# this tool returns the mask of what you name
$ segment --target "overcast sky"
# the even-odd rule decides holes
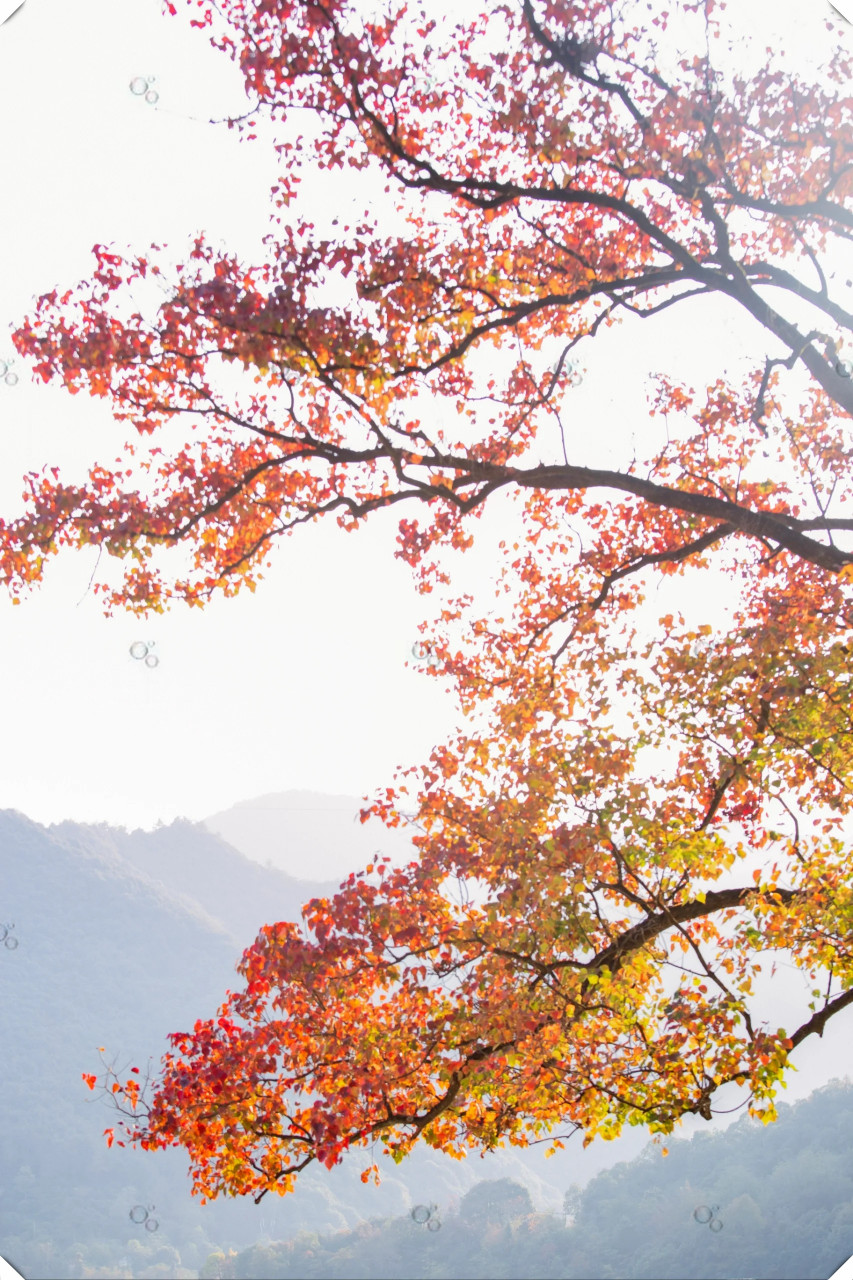
[[[417,597],[407,568],[393,557],[397,515],[374,518],[358,535],[316,526],[283,542],[257,591],[195,611],[182,606],[143,623],[119,614],[108,620],[87,588],[97,552],[66,554],[50,564],[44,585],[17,608],[0,595],[0,662],[4,671],[0,782],[0,807],[17,808],[41,823],[70,819],[148,826],[180,816],[198,819],[240,800],[293,787],[363,795],[391,783],[395,765],[416,763],[451,730],[457,716],[443,685],[405,664],[430,600]],[[153,241],[181,248],[198,229],[251,258],[266,231],[275,156],[267,141],[240,144],[236,133],[207,121],[246,110],[240,72],[186,21],[161,15],[159,0],[30,0],[0,31],[0,96],[4,190],[0,219],[0,360],[15,356],[6,334],[25,315],[34,295],[92,274],[91,245],[113,241],[142,251]],[[30,382],[29,370],[17,359],[15,387],[0,382],[0,515],[19,511],[23,473],[47,464],[60,466],[64,480],[82,479],[93,462],[113,463],[125,438],[105,403]],[[571,396],[580,449],[590,461],[611,462],[632,445],[651,357],[630,332],[614,332],[585,351],[586,380]],[[712,324],[707,340],[684,342],[679,320],[657,326],[659,366],[698,377],[718,375],[721,361],[743,361],[754,333]],[[826,40],[821,4],[739,3],[744,28],[796,52],[804,68]],[[366,196],[350,175],[320,181],[311,195],[319,217]],[[486,550],[466,556],[465,576],[487,590],[492,565]],[[153,641],[160,664],[153,670],[129,656],[135,640]],[[128,88],[135,76],[153,76],[158,102],[150,104]]]

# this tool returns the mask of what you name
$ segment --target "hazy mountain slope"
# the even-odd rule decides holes
[[[247,800],[204,819],[204,825],[221,836],[248,857],[262,863],[268,862],[295,877],[333,879],[338,882],[351,872],[362,869],[379,850],[400,865],[415,856],[410,840],[411,828],[388,829],[375,818],[362,825],[357,816],[365,801],[357,797],[294,790],[265,795]]]
[[[595,1178],[579,1196],[571,1244],[572,1263],[561,1273],[568,1278],[602,1274],[679,1279],[739,1276],[776,1279],[830,1276],[853,1252],[853,1089],[847,1080],[834,1082],[792,1106],[779,1103],[779,1122],[766,1126],[745,1116],[723,1133],[697,1133],[691,1141],[672,1141],[668,1159],[645,1159],[619,1165]],[[693,1215],[700,1206],[712,1207],[720,1230],[714,1231]]]
[[[201,824],[180,820],[152,831],[137,830],[129,832],[104,826],[86,827],[71,823],[56,824],[49,830],[92,845],[99,843],[183,902],[195,904],[208,918],[218,921],[234,940],[237,954],[253,943],[262,924],[280,920],[300,921],[302,905],[311,898],[336,892],[338,881],[297,880],[278,869],[263,867]]]
[[[0,1081],[0,1157],[4,1194],[0,1200],[0,1251],[28,1276],[68,1274],[56,1267],[56,1256],[37,1257],[37,1245],[47,1239],[56,1251],[90,1239],[123,1241],[141,1233],[128,1222],[128,1212],[137,1200],[158,1205],[162,1213],[157,1243],[167,1242],[181,1220],[186,1233],[196,1224],[208,1223],[200,1242],[221,1237],[222,1212],[206,1213],[187,1196],[184,1156],[171,1151],[152,1158],[127,1150],[107,1151],[101,1131],[115,1122],[115,1111],[85,1088],[80,1073],[100,1071],[98,1045],[121,1068],[160,1059],[170,1031],[191,1027],[196,1017],[213,1015],[226,985],[233,982],[234,945],[225,929],[194,904],[179,901],[119,857],[106,839],[99,842],[67,827],[60,837],[15,812],[0,812],[0,919],[14,922],[17,950],[1,949],[0,1043],[4,1046]]]
[[[364,1186],[359,1176],[370,1155],[356,1151],[337,1170],[310,1169],[292,1197],[266,1199],[259,1209],[250,1201],[217,1201],[206,1207],[190,1197],[183,1151],[151,1154],[105,1147],[103,1130],[117,1119],[107,1103],[87,1090],[80,1073],[101,1071],[97,1046],[120,1068],[160,1061],[169,1032],[188,1029],[196,1019],[213,1015],[227,988],[235,986],[234,962],[265,919],[284,917],[315,889],[247,861],[214,836],[187,822],[148,833],[66,823],[47,829],[16,812],[0,811],[0,921],[13,922],[18,949],[0,948],[0,1041],[3,1045],[0,1104],[0,1251],[28,1277],[78,1275],[77,1253],[115,1271],[117,1257],[174,1249],[183,1265],[197,1266],[217,1240],[246,1246],[260,1235],[262,1218],[280,1235],[350,1226],[373,1214],[401,1212],[424,1197],[442,1198],[484,1177],[492,1160],[457,1163],[424,1148],[398,1168],[385,1159],[382,1187]],[[508,1170],[530,1186],[535,1199],[559,1197],[562,1189],[508,1154]],[[136,1202],[156,1204],[160,1230],[152,1237],[130,1222],[127,1214]],[[173,1258],[160,1263],[171,1277],[177,1265]]]
[[[625,1276],[654,1280],[727,1280],[738,1275],[763,1280],[824,1280],[853,1254],[853,1089],[848,1081],[828,1086],[792,1107],[780,1105],[778,1123],[767,1127],[746,1117],[724,1132],[673,1142],[668,1159],[649,1147],[641,1157],[617,1166],[566,1196],[567,1215],[537,1214],[522,1186],[510,1180],[483,1181],[434,1216],[440,1228],[432,1233],[407,1214],[335,1235],[304,1234],[281,1245],[267,1239],[229,1261],[211,1256],[201,1275],[273,1280],[310,1276],[357,1280],[397,1280],[401,1277],[506,1278],[510,1280],[593,1280]]]

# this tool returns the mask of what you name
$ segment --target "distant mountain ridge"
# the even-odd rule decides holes
[[[338,882],[299,880],[254,862],[197,823],[182,820],[149,832],[64,822],[46,828],[14,810],[0,811],[0,921],[14,924],[17,950],[0,949],[0,1042],[3,1046],[0,1099],[0,1254],[30,1280],[81,1275],[79,1255],[105,1268],[90,1274],[114,1276],[122,1255],[163,1268],[158,1274],[175,1278],[198,1266],[216,1245],[248,1246],[265,1228],[284,1238],[302,1229],[335,1230],[353,1226],[374,1213],[403,1213],[424,1198],[464,1193],[477,1180],[496,1171],[523,1181],[537,1201],[558,1202],[567,1178],[554,1159],[546,1167],[537,1152],[505,1152],[460,1163],[422,1147],[399,1167],[376,1152],[383,1186],[364,1186],[359,1173],[374,1155],[356,1150],[336,1170],[306,1169],[294,1194],[262,1202],[219,1199],[204,1207],[189,1195],[186,1155],[179,1149],[154,1154],[107,1147],[102,1132],[119,1118],[106,1100],[87,1091],[80,1074],[103,1072],[97,1046],[118,1071],[157,1065],[172,1032],[190,1029],[197,1018],[211,1018],[235,979],[235,964],[262,924],[277,919],[299,920],[301,905],[312,896],[333,894]],[[158,1205],[159,1230],[150,1237],[127,1217],[134,1203]]]
[[[541,1148],[511,1148],[457,1162],[420,1144],[399,1167],[376,1152],[382,1186],[363,1186],[358,1175],[374,1153],[356,1149],[332,1172],[313,1166],[301,1173],[295,1194],[261,1203],[219,1199],[204,1207],[190,1196],[183,1150],[148,1153],[106,1147],[102,1131],[117,1119],[103,1098],[88,1093],[80,1073],[101,1071],[97,1045],[120,1070],[158,1060],[168,1046],[168,1035],[214,1015],[227,989],[235,987],[235,964],[262,924],[279,919],[300,920],[300,908],[310,897],[333,893],[344,873],[330,879],[298,879],[278,867],[263,866],[264,848],[253,858],[201,824],[182,819],[149,832],[66,822],[46,828],[14,810],[0,811],[0,922],[13,923],[18,949],[0,948],[0,1043],[3,1047],[0,1098],[0,1253],[30,1280],[88,1275],[113,1278],[121,1255],[135,1259],[136,1274],[174,1278],[191,1275],[215,1246],[247,1247],[265,1233],[286,1240],[302,1229],[325,1232],[351,1228],[373,1215],[407,1215],[413,1204],[434,1200],[448,1206],[483,1178],[511,1178],[527,1187],[537,1208],[558,1206],[569,1183],[585,1184],[598,1172],[647,1149],[648,1135],[640,1129],[582,1150],[579,1137],[547,1162]],[[279,824],[275,852],[295,868],[327,873],[310,825],[301,845],[298,830]],[[331,796],[343,841],[337,856],[355,857],[358,800]],[[159,1230],[150,1237],[127,1217],[134,1203],[158,1205]],[[377,848],[394,857],[394,844],[369,833],[365,862]],[[293,796],[314,800],[295,812],[317,814],[318,793],[283,793],[294,811]],[[406,834],[398,834],[395,861],[412,857]],[[234,808],[239,823],[256,802]]]
[[[415,857],[415,849],[411,842],[412,829],[405,827],[390,829],[374,817],[362,825],[358,813],[368,802],[358,797],[289,789],[248,799],[204,819],[203,826],[220,836],[250,859],[275,866],[295,878],[333,879],[338,883],[351,872],[360,870],[380,852],[388,855],[396,865],[401,865]]]
[[[301,907],[312,897],[332,895],[338,889],[338,880],[298,880],[277,868],[264,867],[200,824],[180,819],[167,826],[129,832],[105,826],[89,826],[68,822],[52,825],[49,830],[90,856],[96,847],[118,859],[152,884],[162,886],[170,896],[224,929],[241,951],[253,943],[262,924],[282,920],[301,921]]]

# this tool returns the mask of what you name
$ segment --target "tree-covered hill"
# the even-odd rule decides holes
[[[104,825],[90,826],[67,822],[50,827],[51,832],[89,854],[98,847],[163,888],[172,897],[192,905],[223,926],[235,945],[235,957],[254,940],[261,925],[273,914],[276,919],[299,920],[302,905],[314,895],[335,893],[338,880],[298,879],[277,868],[261,866],[218,835],[205,829],[205,825],[181,819],[150,831],[140,829],[129,831]]]
[[[224,990],[235,983],[234,962],[263,919],[295,917],[304,898],[330,889],[258,865],[197,824],[180,822],[148,832],[66,823],[46,829],[14,811],[0,812],[0,922],[9,925],[18,948],[0,947],[2,1074],[0,1078],[0,1252],[30,1280],[42,1277],[193,1276],[211,1255],[241,1252],[241,1275],[492,1275],[827,1276],[853,1249],[853,1198],[847,1153],[853,1146],[853,1090],[829,1088],[782,1112],[778,1126],[737,1123],[726,1132],[672,1143],[666,1160],[655,1150],[638,1162],[622,1163],[569,1196],[575,1225],[533,1211],[557,1210],[569,1183],[584,1183],[604,1161],[632,1151],[625,1143],[572,1146],[546,1162],[539,1151],[508,1150],[459,1162],[420,1147],[398,1167],[380,1157],[381,1187],[360,1183],[365,1153],[353,1152],[338,1169],[307,1171],[294,1195],[254,1203],[222,1199],[205,1206],[190,1196],[184,1153],[169,1150],[153,1159],[140,1152],[106,1148],[102,1132],[116,1117],[83,1086],[82,1071],[99,1071],[98,1045],[108,1061],[142,1066],[165,1051],[167,1034],[213,1013]],[[692,1219],[694,1206],[718,1202],[724,1228],[716,1235]],[[416,1224],[409,1214],[418,1203],[435,1204],[439,1231]],[[155,1206],[156,1233],[129,1220],[136,1203]],[[509,1182],[516,1203],[510,1214],[493,1189]],[[796,1260],[781,1270],[781,1256]]]
[[[733,1280],[734,1276],[762,1280],[827,1279],[853,1252],[853,1087],[847,1082],[829,1085],[794,1106],[779,1106],[779,1123],[766,1127],[745,1117],[725,1131],[672,1142],[666,1159],[650,1144],[641,1157],[599,1174],[582,1190],[575,1186],[565,1193],[565,1215],[537,1213],[525,1188],[509,1179],[483,1181],[438,1216],[438,1230],[408,1215],[364,1224],[356,1230],[330,1236],[307,1232],[282,1244],[268,1240],[235,1257],[210,1256],[200,1275],[273,1280],[295,1277],[339,1277],[345,1280],[415,1277],[604,1280],[633,1277],[666,1280]]]
[[[326,1232],[350,1227],[374,1213],[403,1213],[423,1195],[463,1194],[485,1171],[479,1159],[460,1164],[426,1149],[398,1168],[385,1159],[381,1188],[361,1184],[362,1152],[332,1172],[316,1170],[285,1201],[270,1197],[263,1205],[222,1199],[206,1206],[191,1197],[184,1153],[169,1150],[152,1159],[130,1149],[107,1149],[103,1132],[117,1116],[86,1089],[80,1074],[102,1069],[97,1047],[120,1066],[155,1064],[168,1046],[167,1035],[214,1013],[225,990],[236,983],[234,964],[265,920],[299,918],[300,905],[310,897],[333,890],[334,884],[299,880],[253,862],[198,824],[181,821],[148,832],[66,822],[47,829],[13,810],[0,812],[0,916],[18,947],[0,946],[0,1040],[4,1048],[0,1085],[0,1252],[30,1280],[87,1274],[192,1275],[215,1246],[247,1247],[267,1231],[286,1238],[303,1229]],[[494,1159],[515,1178],[526,1180],[537,1195],[558,1199],[561,1193],[511,1153]],[[156,1233],[128,1219],[134,1204],[155,1205]],[[294,853],[307,866],[307,851]]]
[[[4,1173],[0,1203],[0,1252],[28,1277],[74,1275],[76,1256],[113,1264],[135,1242],[150,1257],[182,1239],[181,1259],[194,1232],[197,1249],[224,1238],[252,1238],[230,1226],[235,1217],[216,1205],[206,1212],[189,1198],[182,1158],[174,1151],[152,1166],[135,1152],[106,1148],[103,1131],[116,1117],[86,1090],[80,1073],[99,1071],[99,1045],[107,1061],[144,1066],[164,1052],[168,1032],[193,1023],[200,1000],[208,1014],[215,1010],[223,985],[232,982],[236,948],[228,926],[120,856],[108,828],[46,829],[15,812],[0,812],[0,877],[3,921],[12,924],[18,948],[0,950],[3,995],[0,1018],[4,1062],[0,1088],[0,1157]],[[134,1226],[127,1217],[136,1201],[156,1205],[160,1223],[156,1233]],[[243,1206],[242,1220],[252,1222],[251,1206]],[[176,1267],[172,1254],[161,1265]],[[196,1261],[191,1248],[184,1260]]]

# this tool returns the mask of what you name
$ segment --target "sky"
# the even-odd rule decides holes
[[[17,808],[38,821],[105,821],[145,827],[180,815],[196,819],[253,795],[299,787],[361,795],[387,783],[398,761],[420,759],[447,730],[450,708],[433,681],[406,665],[423,611],[407,568],[392,558],[395,523],[381,520],[357,536],[319,527],[283,546],[258,593],[212,604],[203,611],[180,608],[142,624],[127,616],[107,620],[87,587],[97,554],[76,553],[53,564],[42,589],[17,608],[0,598],[0,661],[6,673],[0,753],[0,807]],[[34,294],[90,274],[92,244],[183,243],[197,229],[249,255],[267,229],[268,193],[276,174],[271,149],[238,144],[234,133],[204,121],[245,110],[242,81],[235,67],[184,22],[159,15],[159,0],[31,0],[0,32],[0,80],[6,173],[13,174],[0,214],[0,360],[16,354],[2,335],[25,314]],[[50,462],[81,478],[92,461],[114,459],[121,441],[106,405],[30,382],[29,371],[16,359],[17,385],[0,387],[0,504],[5,514],[20,502],[22,474]],[[134,76],[154,75],[159,101],[151,105],[128,89]],[[129,656],[130,644],[153,640],[160,665],[153,669]]]
[[[393,557],[397,516],[384,512],[356,534],[315,526],[282,542],[259,590],[194,611],[182,606],[142,623],[128,615],[106,619],[88,587],[97,552],[66,553],[49,565],[43,585],[18,608],[0,596],[0,662],[4,671],[0,757],[0,807],[17,808],[39,822],[99,821],[146,827],[181,816],[196,820],[252,796],[298,788],[365,796],[391,783],[396,766],[418,762],[452,731],[458,716],[448,688],[410,663],[419,620],[429,616],[428,601],[417,596],[407,567]],[[0,382],[0,512],[11,517],[20,507],[22,474],[47,464],[60,466],[64,478],[82,478],[94,461],[113,462],[124,437],[105,403],[34,382],[4,335],[19,324],[35,295],[92,274],[91,245],[114,242],[141,251],[153,241],[181,248],[196,230],[252,259],[265,233],[276,158],[267,135],[250,144],[213,120],[243,113],[246,103],[239,70],[186,20],[162,14],[158,0],[29,0],[0,30],[0,102],[5,189],[0,215],[0,360],[11,360],[15,386]],[[587,459],[607,465],[633,443],[637,391],[651,371],[628,326],[583,351],[586,377],[571,401]],[[745,27],[793,49],[804,67],[826,43],[820,6],[756,2],[737,6]],[[686,347],[676,323],[658,325],[660,361],[686,373],[718,372],[721,361],[742,360],[754,335],[717,323],[708,346]],[[371,195],[349,176],[314,180],[300,198],[322,218]],[[488,592],[492,566],[487,550],[473,551],[458,573]],[[139,641],[153,645],[157,667],[132,659],[129,647]],[[151,102],[129,88],[136,77],[153,78]]]

